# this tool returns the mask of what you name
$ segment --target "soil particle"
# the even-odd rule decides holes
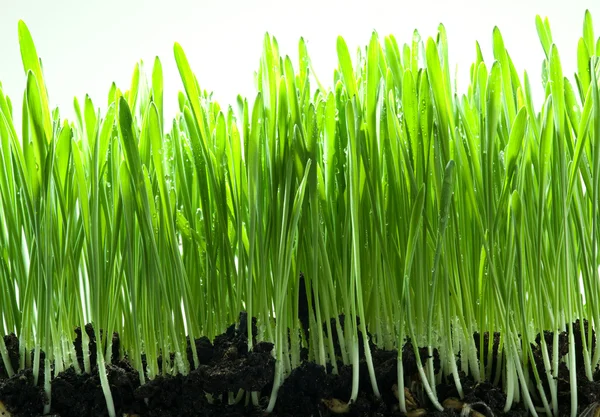
[[[321,399],[332,396],[332,380],[331,375],[326,374],[323,367],[311,362],[304,362],[290,373],[279,390],[275,409],[275,413],[280,416],[304,416],[319,415],[319,406]]]
[[[213,345],[213,354],[210,363],[212,364],[217,363],[223,359],[226,355],[231,355],[235,351],[239,357],[247,356],[248,350],[247,317],[247,313],[241,312],[239,319],[239,324],[237,327],[234,325],[229,326],[223,334],[216,336]],[[252,321],[252,335],[253,345],[256,345],[257,325],[257,320],[253,316]]]
[[[397,383],[397,350],[386,351],[375,347],[372,350],[372,354],[376,377],[382,398],[386,403],[393,404],[397,401],[391,388]]]
[[[412,378],[410,379],[418,378],[418,366],[413,346],[410,338],[408,338],[402,350],[403,369],[406,374]],[[428,348],[424,347],[419,347],[418,349],[420,361],[424,366],[429,358]],[[434,348],[433,351],[433,359],[434,369],[436,373],[440,370],[441,363],[438,350]]]
[[[568,352],[568,337],[566,332],[564,332],[559,334],[559,349],[558,349],[560,357],[565,356]],[[548,353],[549,357],[552,357],[553,353],[553,342],[554,332],[548,331],[544,331],[544,339]],[[541,347],[541,338],[539,333],[535,340],[535,345],[532,347]]]
[[[181,411],[181,406],[184,376],[178,375],[171,377],[166,377],[161,375],[148,382],[143,386],[137,388],[134,394],[136,399],[140,401],[148,400],[146,413],[142,413],[149,417],[155,417],[163,416],[165,417],[183,415]],[[197,404],[189,404],[189,408],[194,408]],[[199,395],[199,398],[204,398],[204,395]]]
[[[204,382],[204,388],[206,392],[215,393],[230,391],[236,392],[240,389],[251,391],[259,391],[273,380],[275,360],[270,353],[273,347],[272,343],[260,342],[252,352],[239,352],[233,344],[222,356],[221,360],[210,365],[202,365],[195,371],[201,375]]]
[[[589,331],[591,330],[592,351],[595,349],[596,341],[595,333],[593,329],[589,329],[587,320],[583,320],[583,327],[580,320],[576,320],[573,324],[573,331],[575,342],[576,362],[579,364],[583,364],[584,351],[582,341],[582,330],[584,331],[584,335],[586,339],[586,344],[590,344],[589,335],[590,335]]]
[[[301,271],[300,276],[299,286],[298,309],[298,317],[300,321],[305,336],[308,340],[309,322],[310,322],[309,315],[309,304],[306,283],[305,278],[303,273]]]
[[[463,401],[468,404],[482,403],[486,406],[494,410],[501,410],[505,406],[506,400],[506,395],[501,388],[493,385],[488,380],[480,383],[467,387]]]
[[[198,357],[199,364],[203,365],[207,365],[212,361],[214,348],[210,340],[205,336],[195,339],[195,345]],[[187,341],[188,346],[187,349],[187,357],[190,364],[193,364],[193,354],[190,341],[188,336]]]
[[[7,411],[11,413],[13,417],[34,417],[38,416],[42,413],[44,404],[46,400],[43,390],[38,386],[34,386],[33,382],[34,380],[32,369],[26,369],[14,375],[11,378],[0,380],[0,400],[4,405]]]
[[[19,343],[18,339],[14,333],[4,336],[4,342],[9,356],[13,371],[16,372],[18,368],[19,364]],[[6,368],[0,356],[0,380],[8,378],[8,373],[6,372]]]
[[[52,382],[52,400],[51,407],[53,412],[63,417],[100,416],[107,416],[105,397],[103,393],[97,368],[94,368],[92,374],[77,374],[73,368],[69,369],[59,374]],[[136,371],[124,360],[111,365],[107,365],[107,375],[115,407],[119,415],[126,413],[141,413],[145,407],[143,403],[134,399],[134,391],[139,385],[139,377]]]
[[[240,389],[251,391],[259,391],[273,381],[275,361],[272,354],[273,344],[265,342],[255,343],[257,333],[256,318],[252,318],[253,343],[254,349],[250,352],[248,351],[247,316],[244,311],[240,316],[238,327],[230,326],[225,333],[216,337],[211,352],[211,346],[209,340],[196,341],[196,346],[203,348],[200,363],[207,363],[194,371],[203,382],[203,387],[206,392],[216,394],[231,391],[236,392]]]
[[[92,368],[97,365],[97,349],[96,336],[92,324],[89,323],[85,325],[85,331],[89,339],[88,347],[90,356],[90,367]],[[76,353],[76,357],[82,370],[84,367],[82,344],[82,337],[81,328],[78,327],[74,330],[76,337],[73,343]],[[120,339],[118,333],[114,332],[112,338],[112,354],[111,358],[112,362],[118,362],[120,354]],[[103,330],[100,331],[100,336],[103,337]]]
[[[500,342],[500,332],[493,332],[492,351],[492,364],[490,376],[490,380],[494,380],[498,371],[498,357]],[[485,332],[483,335],[483,359],[484,365],[486,368],[489,360],[488,356],[490,347],[490,340],[489,333]],[[473,339],[477,350],[477,354],[478,360],[481,356],[481,337],[480,333],[476,332],[473,335]]]

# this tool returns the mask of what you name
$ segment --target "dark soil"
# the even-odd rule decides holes
[[[107,366],[108,378],[118,416],[141,417],[217,416],[234,417],[251,416],[262,417],[271,392],[275,364],[272,355],[273,345],[265,342],[255,343],[252,352],[247,351],[247,316],[242,312],[238,326],[232,325],[212,342],[205,337],[194,340],[200,365],[186,376],[161,375],[141,386],[137,372],[126,358],[119,357],[119,337],[113,333],[113,363]],[[306,360],[285,379],[279,391],[273,417],[337,416],[329,407],[337,400],[345,401],[350,397],[352,385],[352,367],[343,365],[338,359],[338,375],[331,374],[331,365],[327,369]],[[95,361],[95,336],[91,326],[86,326],[92,354],[92,375],[79,375],[71,368],[57,375],[52,382],[51,415],[55,417],[85,417],[108,416]],[[360,364],[359,397],[345,415],[349,417],[366,417],[401,416],[394,391],[397,377],[397,352],[381,350],[371,344],[371,351],[381,398],[374,398],[366,364],[363,359]],[[34,387],[32,371],[27,369],[8,379],[0,359],[0,399],[14,417],[33,417],[41,415],[45,399],[42,380]],[[476,383],[469,377],[461,374],[461,381],[465,395],[463,401],[484,416],[525,416],[529,413],[516,403],[508,414],[502,412],[506,398],[500,386],[494,386],[490,382]],[[412,401],[408,416],[460,416],[461,410],[449,407],[442,412],[436,411],[425,394],[417,373],[415,352],[409,339],[402,350],[407,392]],[[600,382],[589,382],[580,366],[578,370],[578,397],[581,411],[600,399]],[[569,413],[570,390],[568,369],[562,363],[559,378],[559,403],[565,416]],[[491,345],[489,334],[483,334],[484,358],[486,362],[488,348],[493,350],[492,376],[496,371],[500,335],[493,334]],[[459,397],[453,381],[448,379],[436,387],[440,402]],[[18,339],[13,335],[4,337],[14,369],[18,368]],[[259,407],[253,407],[249,395],[244,393],[237,404],[229,404],[231,398],[236,397],[239,390],[259,392]],[[75,349],[82,367],[81,331],[76,329]],[[539,335],[533,348],[536,366],[542,366]],[[582,326],[577,322],[574,328],[578,359],[581,352],[580,330]],[[560,335],[559,349],[562,356],[568,352],[568,339],[564,333]],[[418,352],[422,362],[427,361],[427,350],[419,347]],[[547,332],[543,336],[551,350],[553,333]],[[434,366],[438,372],[440,364],[438,352],[434,351]],[[187,357],[192,362],[192,349],[188,339]],[[479,350],[481,340],[479,334],[474,334],[474,340]],[[335,352],[341,354],[334,329]],[[253,336],[256,337],[256,320],[253,318]],[[600,370],[594,377],[594,381],[600,381]],[[341,316],[342,327],[347,324]]]
[[[88,416],[103,416],[108,415],[106,411],[106,404],[101,387],[100,379],[96,367],[91,374],[77,375],[72,367],[66,371],[59,374],[52,382],[52,413],[65,417]],[[139,385],[138,375],[128,362],[124,361],[107,366],[107,374],[116,410],[127,410],[134,413],[141,410],[142,406],[134,397],[134,391]]]
[[[8,352],[13,371],[17,371],[19,364],[19,341],[15,334],[12,333],[4,337],[4,342]],[[5,365],[0,357],[0,379],[4,379],[8,377]]]
[[[306,337],[308,336],[309,322],[309,303],[308,298],[305,278],[303,273],[301,271],[300,276],[299,290],[298,303],[298,318],[301,324],[303,330]]]
[[[496,359],[498,355],[498,351],[500,343],[500,333],[494,332],[492,339],[492,345],[491,347],[494,360],[491,369],[490,378],[492,381],[495,380],[496,374],[499,370],[498,369],[498,362]],[[483,358],[484,366],[488,367],[487,366],[489,360],[488,355],[490,348],[490,340],[489,333],[485,332],[483,336]],[[481,335],[475,331],[473,338],[477,352],[477,356],[479,360],[481,357]]]
[[[583,355],[583,349],[581,337],[581,324],[578,319],[573,325],[573,332],[575,340],[575,354],[577,366],[577,389],[579,410],[582,410],[600,400],[600,371],[596,371],[593,377],[594,381],[589,381],[585,373]],[[570,376],[567,366],[564,362],[559,362],[558,389],[558,397],[559,411],[561,415],[570,415],[570,399],[571,395]],[[549,392],[550,392],[544,369],[542,351],[540,344],[540,335],[538,334],[535,340],[537,344],[532,344],[532,350],[534,355],[535,365],[542,380],[542,384],[549,399]],[[569,349],[568,333],[564,332],[559,334],[558,351],[561,359],[568,353]],[[544,339],[547,346],[549,356],[552,357],[554,332],[544,332]],[[586,338],[586,342],[589,342],[588,335],[588,322],[584,321],[584,329]],[[595,332],[592,330],[592,348],[595,348]],[[533,378],[533,371],[530,367],[530,374]]]
[[[31,369],[26,369],[7,379],[0,380],[0,399],[6,408],[13,416],[20,417],[37,417],[41,412],[46,399],[42,387],[34,385],[34,377]]]
[[[97,364],[97,346],[95,333],[91,324],[86,324],[85,329],[86,333],[89,338],[90,365],[93,369]],[[81,328],[77,327],[75,330],[76,337],[74,343],[77,358],[81,369],[85,368],[84,367],[82,344],[82,337]],[[119,359],[120,340],[117,333],[113,333],[112,340],[112,352],[111,361],[116,363]],[[103,338],[103,332],[101,329],[100,334]]]

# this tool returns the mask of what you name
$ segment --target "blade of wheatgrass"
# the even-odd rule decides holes
[[[422,226],[425,195],[425,188],[423,184],[419,189],[417,196],[412,206],[406,250],[406,259],[404,263],[403,274],[400,281],[400,285],[396,285],[396,290],[399,295],[398,299],[399,303],[396,310],[396,319],[400,327],[398,334],[398,345],[397,372],[399,400],[399,406],[402,412],[406,412],[405,386],[404,379],[402,355],[402,348],[404,344],[404,335],[401,315],[409,297],[409,277],[411,273],[414,257],[417,247],[417,241],[420,235],[420,230]]]
[[[537,254],[538,262],[541,262],[542,254],[542,234],[543,232],[544,202],[546,198],[546,182],[548,167],[550,161],[551,153],[553,126],[552,98],[548,97],[544,114],[544,120],[542,126],[542,135],[540,138],[540,148],[539,165],[541,170],[539,190],[538,222],[537,225],[538,230],[537,239],[538,250]],[[553,357],[553,367],[552,369],[553,375],[556,375],[558,363],[558,354],[556,351],[558,338],[557,333],[559,330],[558,323],[552,323],[555,334],[554,338]],[[541,281],[541,268],[538,268],[538,281]],[[556,306],[556,299],[553,300]]]
[[[158,57],[155,57],[152,73],[152,101],[156,107],[158,115],[159,123],[161,128],[160,133],[162,133],[162,127],[164,126],[163,111],[163,73],[161,61]]]
[[[523,256],[520,241],[522,234],[522,215],[521,202],[518,191],[515,190],[510,197],[509,221],[511,230],[509,233],[508,245],[515,250],[508,256],[506,271],[513,271],[516,277],[507,292],[507,323],[511,321],[510,315],[516,311],[520,317],[514,321],[517,328],[519,321],[521,326],[519,330],[522,339],[524,350],[523,356],[525,360],[530,360],[535,363],[533,353],[531,346],[535,343],[530,336],[530,332],[528,331],[529,319],[526,296],[527,295],[522,265]],[[544,410],[547,415],[552,415],[545,391],[536,365],[533,369],[535,383],[541,398]],[[544,366],[546,371],[552,397],[553,408],[556,403],[556,397],[550,370],[549,361],[544,361]],[[516,302],[512,299],[518,295],[518,299]]]
[[[359,375],[358,360],[358,345],[356,316],[357,312],[357,304],[361,302],[357,298],[356,290],[360,282],[360,257],[359,253],[360,243],[359,239],[360,237],[358,223],[358,208],[360,176],[359,176],[360,170],[357,139],[357,124],[355,118],[355,110],[353,104],[357,102],[357,97],[352,100],[348,100],[346,104],[346,120],[348,135],[348,148],[349,166],[348,170],[349,182],[349,200],[350,222],[352,230],[351,239],[351,259],[350,282],[351,322],[352,359],[353,379],[351,395],[349,403],[354,403],[358,395],[358,379]]]
[[[351,59],[348,49],[347,45],[344,39],[340,36],[337,40],[337,52],[339,63],[340,68],[343,74],[344,82],[349,98],[357,97],[355,98],[359,100],[355,77]]]
[[[442,250],[445,234],[448,224],[452,195],[454,191],[455,163],[453,160],[450,160],[445,168],[443,184],[441,192],[441,199],[439,203],[440,212],[439,217],[438,232],[436,238],[436,247],[434,256],[433,267],[431,271],[431,284],[428,310],[427,329],[427,343],[430,366],[433,367],[433,358],[432,337],[434,324],[433,319],[434,305],[438,279],[437,275],[440,258],[442,254]],[[454,369],[453,375],[458,393],[462,399],[463,393],[461,382],[456,369]],[[451,358],[452,363],[455,365],[455,360]],[[447,335],[450,343],[452,339]],[[454,352],[450,347],[449,351]],[[443,300],[448,300],[444,296]]]
[[[275,139],[275,130],[277,123],[278,94],[279,60],[279,56],[275,56],[275,51],[273,45],[274,41],[268,33],[266,32],[263,43],[263,54],[261,62],[263,79],[262,88],[258,88],[263,94],[264,114],[267,124],[265,133],[270,143],[270,147],[274,147]]]
[[[139,88],[140,70],[140,66],[137,62],[134,67],[133,75],[131,80],[130,89],[126,93],[126,97],[128,105],[131,111],[132,115],[135,115],[138,108],[138,102],[139,104],[138,96]]]
[[[596,56],[591,63],[591,79],[592,87],[593,117],[592,136],[597,140],[594,144],[593,163],[593,174],[594,182],[592,192],[593,197],[592,204],[592,250],[593,256],[591,268],[596,270],[590,272],[590,276],[597,276],[598,255],[595,249],[598,245],[598,240],[599,230],[598,219],[600,208],[599,202],[600,200],[600,145],[596,142],[600,136],[600,94],[598,91],[599,85],[599,81],[596,69],[600,67],[600,59]],[[595,369],[600,359],[600,347],[596,346],[596,353],[595,351],[592,364]]]
[[[53,169],[53,147],[48,148],[48,142],[53,139],[45,136],[51,132],[45,131],[43,121],[44,115],[42,98],[38,83],[32,71],[28,71],[26,96],[28,109],[31,116],[30,123],[34,128],[29,132],[33,135],[35,170],[30,166],[30,174],[38,183],[38,191],[34,200],[35,207],[41,218],[36,218],[33,223],[36,242],[44,242],[35,246],[35,272],[37,280],[37,292],[36,299],[38,308],[37,315],[37,327],[34,364],[34,383],[38,383],[40,360],[40,347],[44,349],[45,353],[44,366],[44,390],[49,402],[44,405],[45,412],[49,412],[51,397],[50,383],[51,373],[49,372],[51,360],[53,359],[51,320],[53,314],[52,307],[53,288],[52,245],[50,238],[53,234],[52,227],[52,182],[51,173]]]
[[[20,241],[15,234],[19,231],[17,206],[9,202],[18,195],[15,189],[15,176],[13,172],[12,153],[9,138],[11,134],[8,125],[9,111],[5,97],[0,86],[0,159],[5,169],[0,170],[0,191],[1,201],[0,208],[4,222],[0,227],[1,231],[0,245],[10,252],[9,261],[2,259],[2,301],[5,326],[7,333],[13,332],[21,327],[20,321],[21,316],[15,291],[15,287],[23,288],[19,283],[25,274],[23,256],[14,256],[15,247]],[[0,336],[0,353],[7,373],[10,378],[15,371],[9,358],[4,339]]]
[[[441,22],[437,28],[437,33],[436,42],[438,49],[439,57],[442,65],[443,75],[445,82],[446,92],[451,95],[452,92],[451,80],[450,73],[450,62],[448,56],[449,49],[448,45],[447,34],[445,27]],[[449,103],[451,105],[451,98]]]
[[[258,204],[260,200],[261,189],[257,181],[259,180],[260,160],[261,158],[259,142],[262,116],[262,95],[259,93],[254,103],[252,114],[251,132],[246,147],[248,153],[247,160],[248,178],[247,182],[248,186],[249,208],[249,225],[248,238],[249,242],[248,263],[247,293],[246,307],[246,311],[249,317],[253,317],[253,280],[255,253],[258,242],[257,224],[262,217],[261,208]],[[250,319],[247,324],[248,344],[248,349],[252,350],[252,325]]]
[[[562,225],[565,229],[565,234],[569,236],[568,208],[571,203],[566,201],[568,184],[566,171],[567,167],[566,157],[563,138],[564,132],[565,111],[564,94],[564,82],[561,64],[557,49],[554,44],[551,49],[550,60],[550,71],[551,89],[553,101],[555,131],[558,138],[558,153],[560,164],[560,176],[562,184],[562,208],[563,214]],[[571,286],[567,284],[567,309],[568,313],[565,318],[568,320],[570,355],[569,356],[570,385],[571,389],[571,416],[575,417],[577,410],[577,378],[575,366],[576,366],[574,351],[575,342],[573,331],[572,301],[571,294]],[[569,238],[564,241],[565,273],[570,274]],[[590,363],[586,359],[586,373],[591,377]],[[566,274],[566,280],[571,278]],[[585,334],[582,330],[581,335]]]
[[[323,159],[325,184],[325,195],[328,196],[332,195],[334,186],[337,153],[338,145],[338,135],[336,135],[335,98],[331,91],[327,96],[324,118]]]
[[[590,65],[590,52],[588,48],[584,39],[580,38],[578,45],[577,52],[577,68],[578,70],[576,74],[577,85],[579,90],[580,98],[583,103],[586,97],[585,95],[589,87],[591,82]]]
[[[365,120],[366,118],[367,130],[370,141],[375,142],[377,138],[376,129],[377,131],[376,122],[377,122],[376,115],[377,104],[378,100],[377,96],[379,87],[379,81],[381,77],[379,66],[379,43],[377,33],[373,31],[368,48],[367,68],[366,97],[365,101],[366,111]]]
[[[385,36],[384,43],[384,51],[387,61],[388,65],[388,69],[392,75],[395,88],[402,92],[402,82],[403,70],[398,45],[393,35]]]
[[[406,128],[408,139],[411,145],[410,148],[413,165],[417,173],[416,178],[422,178],[424,167],[424,153],[422,137],[418,134],[419,120],[418,122],[419,109],[417,93],[412,72],[409,70],[405,70],[403,78],[402,103],[404,114],[404,123]]]
[[[318,88],[321,93],[326,94],[328,90],[321,82],[316,72],[311,58],[308,53],[308,49],[306,45],[306,42],[302,36],[299,41],[299,56],[301,61],[305,59],[308,61],[308,67],[310,70],[313,77],[317,84]]]
[[[440,124],[444,130],[448,128],[450,137],[454,137],[455,131],[455,122],[450,108],[451,104],[449,99],[451,92],[447,90],[447,82],[443,72],[437,47],[433,39],[429,38],[427,42],[426,53],[428,77],[431,83],[431,88],[436,105],[436,108],[440,118]],[[448,132],[445,131],[441,133],[445,136]],[[445,154],[444,156],[446,160],[449,156]]]
[[[331,239],[331,236],[338,236],[335,218],[341,218],[345,215],[341,208],[338,211],[338,204],[341,193],[340,191],[341,185],[339,177],[344,170],[341,148],[341,134],[339,125],[342,115],[336,116],[336,99],[333,93],[329,93],[327,97],[323,117],[324,129],[323,145],[324,197],[321,201],[321,213],[325,226],[325,232],[319,234],[320,255],[325,258],[323,263],[326,275],[330,300],[322,303],[327,307],[330,303],[335,316],[335,325],[341,352],[342,360],[345,365],[349,363],[348,353],[346,347],[346,339],[337,313],[340,311],[335,286],[337,275],[335,271],[339,271],[339,254],[336,249],[329,249],[332,244],[338,244],[337,239]],[[341,303],[345,303],[347,298],[342,291],[342,298]]]
[[[176,238],[174,224],[169,220],[173,218],[171,214],[171,203],[166,181],[165,171],[163,165],[163,138],[161,132],[159,110],[153,102],[149,105],[147,118],[148,122],[146,127],[152,148],[153,166],[156,173],[160,194],[162,214],[168,220],[162,223],[166,230],[166,243],[169,247],[170,257],[172,264],[176,281],[173,283],[177,285],[177,293],[181,294],[183,308],[186,313],[184,317],[188,331],[188,335],[191,341],[195,340],[195,330],[196,326],[190,305],[190,291],[186,284],[185,270],[179,253],[177,236]],[[195,343],[191,342],[191,347],[194,366],[197,369],[199,362]]]
[[[46,90],[40,62],[30,31],[24,22],[21,19],[18,24],[18,29],[20,49],[23,65],[26,73],[31,71],[41,88],[38,93],[40,101],[39,105],[42,113],[40,123],[44,132],[46,140],[49,141],[52,139],[52,128],[47,91]]]
[[[78,181],[78,196],[82,213],[87,246],[86,252],[87,273],[90,287],[89,312],[89,320],[96,325],[94,329],[97,337],[97,352],[98,370],[102,388],[106,401],[108,412],[111,417],[115,416],[114,404],[107,377],[104,359],[103,345],[100,335],[100,284],[100,262],[97,258],[99,251],[99,241],[98,195],[97,186],[92,186],[92,193],[88,197],[88,184],[85,178],[86,174],[77,143],[73,142],[74,158]],[[90,173],[90,184],[97,184],[97,150],[92,153],[96,155],[92,162],[92,173]],[[84,328],[85,323],[82,323],[81,329],[83,346],[87,346],[88,341],[86,332]],[[89,359],[84,359],[86,372],[89,372]],[[84,351],[84,358],[88,356]]]
[[[290,260],[292,253],[292,242],[296,238],[298,222],[301,214],[301,209],[304,198],[311,161],[309,160],[302,179],[293,197],[293,201],[289,218],[289,222],[284,229],[284,233],[281,237],[281,242],[279,250],[279,265],[283,266],[283,260]],[[272,391],[266,411],[269,413],[273,411],[281,383],[282,375],[281,363],[283,354],[282,351],[284,340],[283,336],[285,328],[283,321],[278,319],[276,325],[278,329],[276,362],[275,377]],[[286,298],[282,290],[286,288],[289,275],[289,269],[282,274],[280,288],[275,288],[281,293],[277,296],[276,303],[276,317],[283,317],[283,313],[284,302]],[[296,127],[294,134],[296,136],[300,134]],[[288,268],[291,266],[291,262],[286,262]],[[284,224],[287,223],[284,217]],[[286,189],[286,195],[289,190]],[[289,168],[292,165],[288,164]]]
[[[306,293],[308,297],[309,315],[316,320],[312,333],[317,335],[317,363],[322,366],[326,366],[325,338],[323,332],[323,320],[321,312],[322,306],[319,282],[319,270],[321,266],[319,259],[319,244],[313,244],[319,241],[320,217],[321,219],[319,200],[320,191],[319,186],[323,182],[319,180],[320,168],[316,163],[310,165],[310,171],[308,175],[307,192],[308,196],[305,201],[304,212],[308,215],[304,216],[303,239],[305,263],[308,273],[305,277]],[[316,110],[312,106],[307,118],[306,131],[311,133],[307,136],[305,158],[304,166],[308,165],[308,161],[317,161],[322,160],[317,145],[317,117]],[[326,325],[330,330],[330,323],[327,319]],[[314,297],[314,302],[309,298]],[[314,287],[311,292],[310,286]],[[279,122],[282,126],[286,124]]]
[[[505,114],[507,118],[506,125],[510,126],[516,115],[515,97],[512,85],[510,69],[507,52],[504,43],[501,33],[498,27],[495,27],[493,31],[493,42],[494,56],[500,64],[502,77],[502,87],[503,93],[502,98],[503,98]]]
[[[505,170],[505,183],[504,187],[506,188],[513,177],[517,168],[517,162],[523,147],[523,142],[528,120],[526,108],[522,107],[518,112],[511,128],[508,144],[506,149]]]
[[[55,265],[53,261],[55,257],[53,249],[52,238],[55,232],[54,227],[53,211],[56,205],[53,194],[53,176],[54,148],[51,147],[48,154],[48,160],[46,161],[44,174],[46,191],[44,208],[43,237],[45,250],[43,254],[44,272],[44,300],[40,305],[44,310],[42,315],[38,310],[38,320],[45,320],[45,324],[42,328],[42,336],[45,341],[44,348],[45,352],[44,365],[44,390],[48,400],[44,405],[44,414],[50,413],[51,399],[51,364],[53,361],[57,373],[61,367],[57,363],[59,360],[54,353],[53,345],[57,343],[58,338],[55,332],[52,331],[52,320],[54,315],[53,306]],[[55,140],[50,143],[55,145]]]
[[[553,42],[551,33],[547,24],[547,20],[545,21],[537,14],[535,21],[537,32],[545,54],[547,59],[549,59],[551,46]]]
[[[595,45],[595,40],[593,24],[592,17],[589,9],[586,9],[584,14],[583,33],[583,38],[586,47],[590,54],[593,54]]]
[[[377,141],[377,119],[376,112],[378,101],[377,94],[380,76],[378,61],[379,44],[376,33],[373,32],[368,50],[367,67],[367,80],[366,113],[367,135],[366,139],[375,145]],[[364,310],[361,269],[359,259],[359,247],[358,233],[355,232],[353,238],[353,253],[354,259],[356,291],[358,297],[357,304],[360,321],[360,328],[363,335],[364,350],[372,388],[375,396],[380,398],[380,394],[375,374],[369,345],[368,334],[366,328],[367,318]],[[353,180],[350,187],[350,210],[353,228],[359,231],[358,209],[362,186],[357,185],[367,180],[368,175],[360,176],[361,147],[357,144],[351,144],[351,162],[350,169],[354,171]],[[350,132],[352,139],[352,134],[357,135],[353,138],[358,141],[362,132]],[[374,153],[372,162],[377,161]],[[369,166],[365,166],[364,170],[369,170]],[[374,167],[376,173],[378,167]],[[364,163],[366,159],[362,158]]]

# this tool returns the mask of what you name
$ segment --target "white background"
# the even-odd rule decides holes
[[[576,45],[581,34],[585,8],[589,9],[596,20],[595,35],[600,35],[600,1],[507,0],[483,1],[468,0],[452,1],[354,1],[299,0],[295,1],[243,0],[212,1],[170,0],[127,1],[123,0],[86,1],[82,0],[0,0],[0,80],[19,114],[25,78],[19,54],[17,21],[24,19],[32,33],[42,59],[52,107],[60,106],[62,116],[73,117],[73,98],[89,94],[97,106],[105,107],[110,83],[115,81],[122,90],[127,90],[135,63],[142,58],[149,72],[155,55],[161,58],[165,74],[165,112],[170,119],[177,109],[177,92],[182,88],[173,58],[174,41],[182,44],[203,89],[212,90],[221,104],[234,104],[236,95],[254,96],[253,73],[258,66],[265,30],[277,37],[282,55],[289,55],[297,63],[297,44],[301,35],[308,41],[308,48],[320,80],[330,87],[334,68],[337,63],[335,48],[337,34],[344,36],[351,50],[368,43],[372,30],[376,29],[381,37],[393,33],[400,45],[411,42],[413,29],[418,29],[424,39],[435,36],[438,23],[442,22],[447,29],[452,66],[458,65],[459,90],[464,91],[468,83],[469,68],[475,56],[475,40],[480,42],[487,62],[491,65],[491,33],[496,24],[501,30],[507,48],[520,74],[526,69],[530,76],[538,108],[541,103],[540,71],[543,55],[534,24],[536,14],[550,18],[554,40],[559,49],[565,74],[572,80],[576,65]]]

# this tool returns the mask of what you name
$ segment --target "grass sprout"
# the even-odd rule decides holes
[[[566,78],[547,18],[534,20],[544,54],[540,79],[545,92],[541,109],[534,109],[530,75],[517,71],[497,27],[492,30],[493,55],[485,59],[477,43],[468,88],[461,94],[450,75],[448,39],[441,24],[436,37],[423,40],[417,30],[408,45],[373,32],[368,45],[352,53],[342,37],[337,38],[338,63],[330,89],[316,78],[304,39],[299,42],[298,68],[280,52],[276,38],[266,33],[256,80],[255,98],[238,97],[237,107],[222,107],[200,85],[180,44],[174,44],[174,57],[184,86],[175,120],[164,120],[162,63],[157,57],[147,79],[143,63],[136,65],[128,91],[112,84],[105,107],[86,97],[74,100],[75,121],[62,120],[58,109],[52,109],[40,58],[26,24],[19,21],[18,32],[26,83],[21,110],[0,90],[0,332],[19,339],[19,362],[15,368],[4,339],[0,337],[0,363],[7,379],[31,368],[34,382],[45,390],[45,414],[52,409],[52,379],[71,367],[77,374],[98,372],[109,416],[117,416],[108,371],[113,360],[128,358],[142,385],[161,376],[186,375],[201,365],[193,340],[205,335],[212,340],[245,312],[249,351],[260,341],[274,342],[275,373],[271,392],[263,402],[266,413],[275,410],[279,390],[288,375],[303,362],[301,351],[306,347],[309,360],[338,373],[340,364],[353,366],[350,397],[322,400],[333,413],[347,413],[358,398],[362,359],[375,397],[390,389],[379,382],[371,353],[375,349],[397,350],[397,379],[393,389],[402,413],[424,416],[424,399],[437,409],[454,408],[464,415],[493,415],[486,403],[465,403],[464,377],[501,386],[506,394],[504,412],[521,402],[531,415],[560,416],[559,372],[566,366],[570,389],[569,415],[596,415],[597,403],[583,410],[577,395],[581,378],[592,381],[600,363],[600,38],[595,38],[591,15],[586,11],[573,80]],[[229,392],[229,402],[261,404],[260,392]],[[443,401],[436,390],[441,381],[452,381],[458,397]],[[417,401],[410,392],[416,380],[425,395]],[[414,375],[407,375],[406,355],[415,357]],[[77,326],[80,335],[81,363],[74,344]],[[14,126],[13,112],[22,111],[22,126]],[[114,333],[119,335],[118,358],[113,355]]]

